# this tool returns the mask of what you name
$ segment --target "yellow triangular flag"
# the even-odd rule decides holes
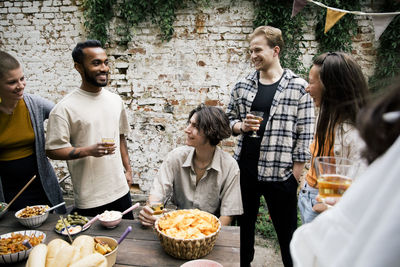
[[[325,25],[325,29],[324,33],[327,33],[337,22],[339,20],[347,13],[343,12],[337,11],[327,8],[326,21]]]

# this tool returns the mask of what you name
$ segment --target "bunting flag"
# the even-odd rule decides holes
[[[293,18],[295,16],[307,5],[308,1],[306,0],[294,0],[293,4],[292,13],[291,17]]]
[[[326,16],[326,20],[324,33],[326,34],[346,13],[338,11],[328,8],[327,11]]]
[[[304,7],[309,2],[319,6],[327,9],[326,21],[325,26],[325,33],[329,31],[344,15],[348,13],[358,15],[366,15],[371,16],[375,32],[375,36],[376,40],[378,40],[387,27],[396,15],[400,15],[400,12],[378,13],[369,13],[357,11],[351,11],[334,8],[327,6],[324,4],[317,1],[311,0],[294,0],[293,5],[292,13],[292,17],[298,14]]]
[[[378,40],[387,27],[396,15],[379,15],[381,16],[376,15],[374,16],[372,16],[372,20],[374,27],[375,35],[375,39]]]

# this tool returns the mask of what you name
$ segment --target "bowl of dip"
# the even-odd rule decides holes
[[[110,211],[106,210],[99,216],[99,220],[102,225],[107,228],[114,228],[121,222],[122,218],[122,213],[119,211]]]

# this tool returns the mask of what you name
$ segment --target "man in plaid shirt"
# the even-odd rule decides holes
[[[234,135],[240,135],[239,141],[234,157],[238,161],[241,172],[240,180],[244,213],[239,219],[241,244],[241,266],[249,266],[254,256],[254,237],[255,227],[261,195],[263,195],[267,203],[269,212],[277,234],[281,250],[284,266],[292,266],[292,262],[289,249],[289,244],[293,233],[297,227],[297,192],[298,182],[306,161],[310,159],[309,146],[313,138],[314,126],[314,107],[311,97],[306,92],[307,82],[288,69],[283,69],[280,64],[279,54],[283,46],[282,34],[279,29],[268,26],[260,26],[250,36],[250,46],[251,58],[256,70],[237,83],[233,89],[227,111]],[[260,123],[249,111],[263,111],[263,119]],[[252,130],[257,131],[258,137],[251,137]]]

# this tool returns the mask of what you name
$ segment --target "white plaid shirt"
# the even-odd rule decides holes
[[[261,143],[260,152],[260,157],[258,163],[258,179],[261,181],[283,181],[289,178],[292,173],[293,166],[293,162],[306,162],[311,158],[309,146],[313,138],[314,128],[314,105],[310,95],[306,92],[307,82],[295,74],[290,69],[285,69],[283,76],[277,88],[271,107],[269,117]],[[258,79],[257,70],[237,83],[231,93],[230,102],[227,109],[231,127],[236,123],[245,119],[246,115],[250,110],[258,89]],[[243,141],[243,135],[241,135],[234,156],[235,160],[239,160]]]

